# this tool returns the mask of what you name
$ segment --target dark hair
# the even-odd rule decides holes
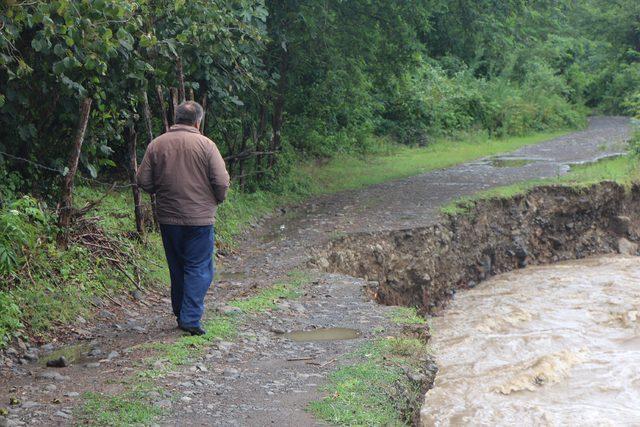
[[[185,101],[178,106],[176,110],[176,124],[196,125],[196,123],[201,121],[204,115],[204,111],[201,105],[194,101]]]

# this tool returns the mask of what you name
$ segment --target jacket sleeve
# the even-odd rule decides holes
[[[155,191],[155,184],[153,178],[153,169],[151,157],[152,157],[152,149],[153,145],[149,145],[145,153],[143,160],[138,169],[136,176],[136,181],[138,186],[142,188],[145,192],[153,194]]]
[[[225,163],[216,145],[212,141],[211,148],[209,155],[209,180],[217,203],[220,204],[225,200],[230,183],[230,178],[228,172],[227,172]]]

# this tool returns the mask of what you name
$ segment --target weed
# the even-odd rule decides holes
[[[324,399],[310,403],[309,410],[319,418],[330,423],[340,425],[374,425],[397,426],[411,424],[413,412],[422,396],[419,384],[409,380],[405,372],[408,367],[418,367],[422,358],[427,355],[427,348],[420,340],[409,338],[377,339],[365,344],[350,356],[366,360],[340,368],[329,376],[329,383],[323,390],[328,394]]]
[[[425,324],[428,322],[417,313],[417,309],[413,307],[394,307],[388,315],[392,322],[399,325],[406,325]]]
[[[76,414],[80,425],[109,426],[138,425],[149,425],[157,417],[163,413],[162,409],[154,405],[150,400],[149,396],[151,391],[157,391],[157,389],[151,385],[142,383],[131,390],[115,395],[111,395],[99,393],[87,393],[83,396],[85,401]]]

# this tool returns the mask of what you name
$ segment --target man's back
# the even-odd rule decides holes
[[[223,160],[215,144],[203,135],[194,127],[187,125],[173,125],[170,131],[155,139],[149,146],[138,172],[138,183],[145,191],[156,194],[158,219],[161,224],[188,225],[210,225],[214,223],[217,205],[224,200],[229,184],[229,177]]]

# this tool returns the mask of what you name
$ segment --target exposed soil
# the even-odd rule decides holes
[[[540,187],[512,198],[480,201],[467,213],[443,219],[434,225],[406,230],[354,234],[337,239],[320,252],[314,263],[326,270],[339,272],[378,281],[377,299],[387,304],[415,306],[432,313],[439,308],[460,289],[471,288],[492,275],[535,264],[545,264],[563,260],[583,258],[590,255],[619,252],[636,255],[640,229],[640,187],[635,186],[628,191],[618,184],[606,182],[586,188]]]
[[[626,196],[615,186],[603,184],[591,198],[548,189],[506,205],[487,206],[454,229],[438,224],[437,208],[459,196],[528,179],[550,177],[567,172],[570,164],[588,161],[621,152],[629,131],[627,118],[594,118],[587,130],[521,149],[507,157],[535,159],[517,164],[487,159],[406,179],[316,199],[267,220],[245,237],[238,254],[219,260],[223,278],[209,294],[210,309],[221,302],[273,283],[286,272],[309,264],[319,250],[330,262],[322,266],[381,280],[381,292],[390,295],[386,301],[429,306],[451,290],[507,268],[508,264],[523,258],[524,262],[550,261],[615,249],[620,229],[611,234],[614,218],[632,207],[638,191]],[[303,287],[304,295],[299,301],[288,302],[270,316],[255,317],[242,328],[240,339],[233,343],[215,343],[203,358],[159,381],[166,391],[158,396],[156,403],[166,408],[169,414],[158,422],[164,425],[310,425],[319,424],[305,410],[307,403],[323,394],[317,387],[325,382],[326,374],[341,363],[340,356],[374,335],[377,327],[392,335],[397,329],[385,314],[390,308],[374,303],[360,278],[318,272],[314,280]],[[152,293],[134,299],[126,295],[115,299],[124,307],[106,306],[72,335],[103,352],[91,361],[83,360],[55,371],[63,378],[43,378],[43,373],[52,371],[32,362],[18,364],[13,356],[5,360],[0,380],[0,407],[8,405],[10,396],[20,397],[22,404],[9,407],[10,416],[0,422],[11,425],[67,425],[73,423],[72,409],[82,401],[75,393],[89,391],[118,392],[122,386],[112,380],[133,374],[146,352],[132,347],[143,342],[171,341],[178,336],[166,297]],[[401,273],[396,277],[381,273],[380,266],[403,267],[387,253],[378,264],[370,260],[372,239],[379,239],[383,250],[398,251],[398,242],[419,238],[451,256],[460,273],[437,279],[426,297],[417,280],[400,284],[410,273]],[[302,343],[286,340],[273,331],[308,329],[316,327],[342,327],[358,329],[363,335],[353,340]],[[573,231],[563,233],[559,242],[539,236],[538,244],[526,246],[527,256],[508,255],[507,249],[518,235],[512,227],[525,226],[520,237],[526,244],[539,228],[551,236],[583,212],[591,212],[587,219],[573,221]],[[407,248],[403,255],[433,260],[429,271],[436,272],[436,252]],[[490,239],[480,248],[463,241],[453,245],[456,237],[474,235],[479,224],[478,234]],[[494,222],[488,208],[506,208],[517,211]],[[561,198],[578,202],[576,212],[570,212]],[[47,348],[31,349],[26,346],[16,353],[34,352],[47,353]],[[549,224],[537,224],[543,213],[553,215]],[[358,263],[365,258],[374,272],[361,270]],[[539,215],[530,213],[528,202],[535,202]],[[429,235],[439,230],[446,245]],[[352,257],[332,255],[326,251],[354,253]],[[553,211],[555,203],[565,207],[563,212]],[[286,361],[298,357],[313,357],[302,361]],[[489,241],[498,245],[492,254]],[[594,221],[598,224],[592,232],[589,223]],[[633,226],[628,237],[636,237]],[[107,359],[114,350],[119,355]]]

